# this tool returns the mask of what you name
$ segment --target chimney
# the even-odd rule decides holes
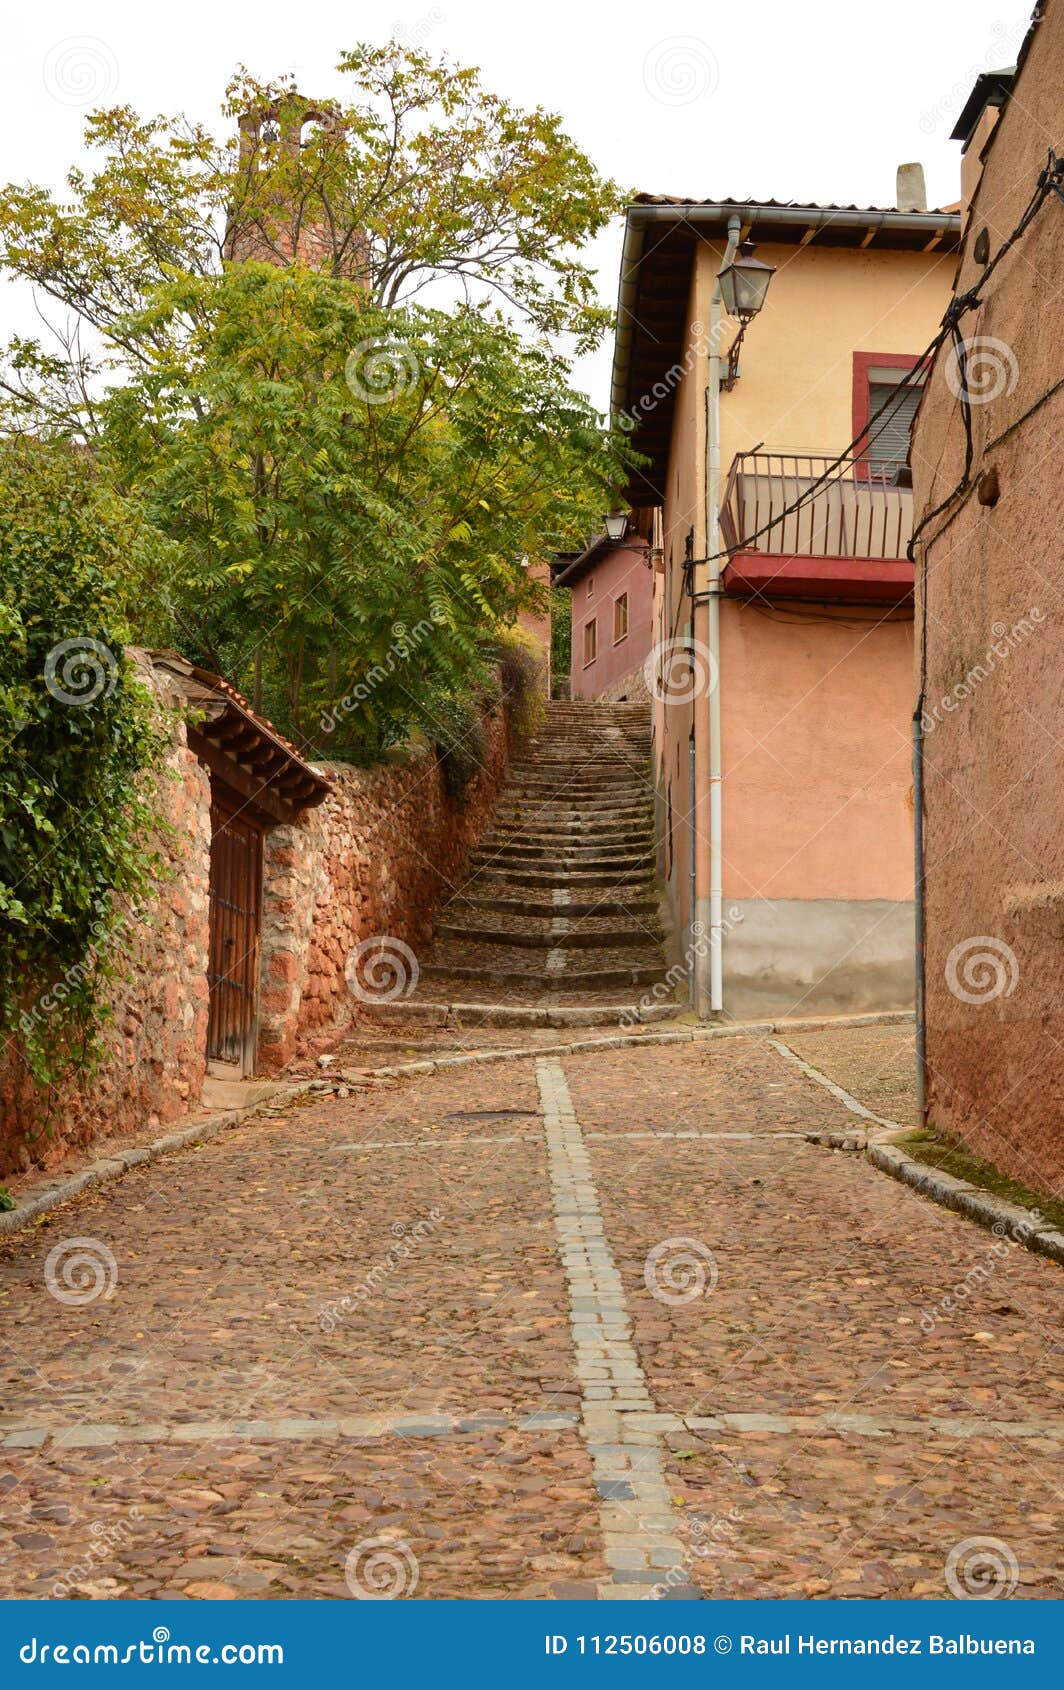
[[[927,210],[926,191],[923,166],[919,162],[900,164],[896,174],[896,208],[902,211],[923,212]]]

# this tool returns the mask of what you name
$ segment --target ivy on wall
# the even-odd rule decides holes
[[[102,987],[118,970],[129,940],[130,911],[159,866],[143,843],[158,826],[141,777],[161,753],[167,731],[126,652],[126,608],[159,572],[167,545],[101,484],[86,454],[25,440],[0,441],[0,1037],[14,1038],[38,1083],[54,1083],[72,1062],[91,1066],[103,1010]]]

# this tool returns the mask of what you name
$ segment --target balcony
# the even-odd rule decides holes
[[[850,465],[840,477],[830,457],[755,451],[737,455],[731,466],[721,512],[722,539],[730,558],[722,573],[722,585],[727,595],[911,604],[914,568],[905,555],[912,530],[912,492],[904,465],[860,462]],[[830,471],[832,480],[812,493],[808,491]],[[802,494],[810,495],[797,510],[789,509]]]

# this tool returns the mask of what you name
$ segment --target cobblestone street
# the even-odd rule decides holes
[[[1060,1268],[899,1186],[858,1156],[806,1141],[806,1133],[853,1127],[854,1115],[766,1037],[519,1057],[303,1098],[87,1194],[2,1246],[2,1596],[358,1597],[966,1596],[997,1580],[1018,1596],[1061,1597]],[[905,1028],[797,1039],[794,1047],[869,1105],[902,1118]]]

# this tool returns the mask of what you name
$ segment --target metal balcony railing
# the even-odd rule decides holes
[[[730,470],[721,513],[722,536],[728,552],[756,551],[771,555],[819,556],[863,560],[905,559],[912,528],[912,493],[905,465],[859,462],[832,472],[832,479],[813,493],[808,491],[834,462],[826,456],[755,451],[736,455]],[[789,509],[806,492],[810,494],[796,510]]]

